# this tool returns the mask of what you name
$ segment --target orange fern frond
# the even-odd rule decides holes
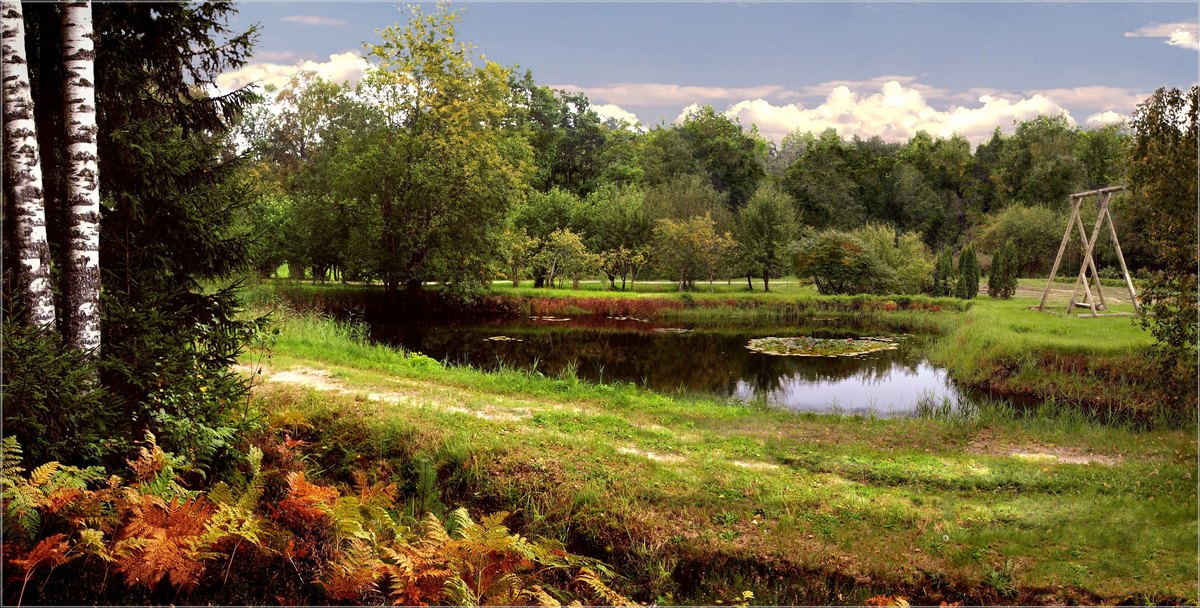
[[[327,570],[319,582],[333,599],[341,601],[360,600],[369,592],[376,591],[378,579],[385,573],[384,563],[376,557],[371,547],[355,538],[349,542],[345,551],[340,553],[328,566]]]
[[[41,540],[23,557],[13,559],[9,562],[28,573],[42,566],[53,568],[69,560],[67,556],[70,549],[70,544],[67,533],[58,533]]]
[[[275,509],[276,518],[285,525],[296,530],[308,529],[319,523],[326,523],[339,496],[338,491],[334,488],[314,484],[306,480],[304,472],[299,471],[287,474],[289,489],[288,497],[280,502]]]
[[[167,503],[155,497],[142,495],[141,500],[130,508],[131,517],[119,534],[114,553],[118,555],[117,571],[123,573],[130,586],[140,585],[150,588],[157,586],[166,576],[174,587],[189,590],[197,584],[206,567],[193,548],[195,539],[203,533],[215,509],[214,505],[205,499],[177,500]]]

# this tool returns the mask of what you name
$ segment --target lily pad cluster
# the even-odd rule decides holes
[[[843,339],[832,339],[801,336],[797,337],[769,337],[750,340],[746,347],[752,351],[770,355],[824,357],[854,356],[879,351],[897,349],[898,345],[893,338],[881,337],[866,337]]]

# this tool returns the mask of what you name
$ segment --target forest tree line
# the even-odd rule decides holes
[[[261,189],[245,218],[254,267],[265,276],[287,263],[291,276],[317,280],[380,281],[391,290],[436,281],[459,293],[473,293],[500,276],[541,286],[601,277],[619,289],[640,278],[669,279],[690,290],[699,281],[746,279],[749,289],[786,274],[816,277],[813,255],[832,240],[861,253],[861,277],[841,290],[906,293],[935,292],[936,255],[949,250],[954,259],[973,244],[986,271],[994,254],[1010,243],[1020,277],[1047,273],[1067,222],[1070,193],[1127,182],[1134,134],[1127,124],[1088,129],[1072,126],[1064,116],[1041,116],[1017,123],[1009,136],[997,127],[991,138],[974,149],[962,135],[939,139],[921,131],[904,143],[796,131],[777,144],[705,105],[674,124],[645,129],[598,116],[585,95],[538,86],[531,73],[476,60],[453,33],[454,14],[441,13],[382,31],[383,42],[370,48],[373,67],[357,85],[330,83],[308,72],[297,75],[282,91],[266,91],[240,124],[240,140],[255,160],[251,170]],[[1146,214],[1134,196],[1114,200],[1114,212],[1129,268],[1149,272],[1160,265],[1142,237]],[[1102,274],[1117,273],[1112,246],[1105,240],[1096,246]],[[1078,260],[1080,247],[1076,240],[1067,252]]]

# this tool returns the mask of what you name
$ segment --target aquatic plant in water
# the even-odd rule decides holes
[[[897,349],[898,345],[893,338],[879,337],[866,337],[842,339],[828,339],[801,336],[797,337],[768,337],[749,340],[746,348],[752,351],[770,355],[823,357],[854,356],[879,351]]]

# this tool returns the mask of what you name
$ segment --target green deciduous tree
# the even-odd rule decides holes
[[[769,291],[769,282],[772,275],[777,277],[791,267],[789,246],[797,236],[797,223],[794,216],[794,208],[789,196],[770,182],[760,186],[745,208],[738,215],[735,236],[742,264],[746,266],[747,276],[754,275],[762,278],[765,291]]]
[[[666,275],[676,280],[680,291],[694,289],[697,278],[708,277],[711,283],[732,243],[732,237],[726,232],[718,232],[711,216],[706,214],[685,219],[663,219],[658,221],[654,229],[654,258]]]
[[[1140,323],[1155,337],[1155,351],[1173,390],[1166,391],[1178,396],[1179,405],[1193,404],[1197,349],[1197,129],[1200,86],[1186,92],[1175,89],[1160,89],[1136,109],[1133,120],[1134,140],[1129,170],[1131,190],[1138,207],[1145,210],[1144,236],[1152,252],[1155,270],[1143,287]]]
[[[797,215],[807,223],[818,228],[830,227],[849,228],[861,224],[865,216],[859,197],[859,188],[853,177],[850,160],[850,150],[833,129],[828,129],[818,138],[807,141],[804,153],[784,174],[783,187],[793,198],[797,207]]]
[[[1005,243],[1012,243],[1016,252],[1015,263],[1017,274],[1032,275],[1048,273],[1061,241],[1064,230],[1067,226],[1068,215],[1045,207],[1015,204],[984,218],[981,223],[980,246],[986,252],[997,254]],[[1075,255],[1079,249],[1077,236],[1072,236],[1076,245],[1068,250],[1068,255]]]
[[[711,106],[704,105],[688,113],[679,128],[693,155],[704,170],[714,188],[725,195],[726,204],[731,212],[735,212],[744,206],[756,190],[760,181],[765,175],[763,168],[765,149],[760,151],[754,136],[743,131],[739,123],[715,111]]]
[[[380,222],[376,252],[378,273],[390,293],[403,283],[414,290],[425,280],[441,280],[454,290],[475,290],[487,280],[487,265],[498,255],[498,239],[511,201],[524,191],[532,165],[531,151],[522,133],[511,127],[509,71],[489,60],[477,65],[470,47],[456,40],[457,14],[442,7],[435,14],[424,14],[415,6],[407,24],[388,27],[381,32],[381,42],[367,47],[373,64],[359,85],[358,96],[369,100],[378,116],[350,135],[347,145],[339,146],[338,168],[347,193],[361,204],[375,206]]]
[[[570,277],[572,281],[572,289],[578,289],[578,282],[583,275],[594,270],[598,264],[598,258],[588,250],[580,236],[568,229],[559,229],[550,234],[537,255],[539,265],[547,269],[547,286],[554,286],[557,278],[561,284],[563,277]]]
[[[644,252],[651,240],[653,224],[646,215],[643,205],[643,195],[640,189],[634,186],[618,186],[607,183],[587,196],[582,205],[578,223],[585,235],[585,241],[589,249],[600,256],[600,268],[608,278],[611,287],[615,287],[615,280],[620,276],[623,286],[636,266],[638,252]]]
[[[1006,199],[1061,210],[1067,207],[1069,194],[1080,191],[1086,182],[1085,166],[1075,154],[1079,144],[1079,131],[1068,124],[1065,115],[1053,116],[1040,116],[1019,123],[1013,136],[1006,141],[1000,152],[1000,164],[998,172],[1002,182]]]

